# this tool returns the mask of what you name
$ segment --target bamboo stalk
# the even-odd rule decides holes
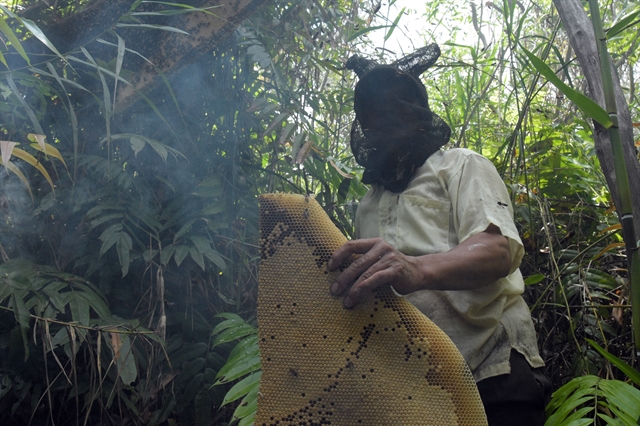
[[[626,247],[631,295],[632,315],[632,323],[636,352],[636,356],[640,356],[640,255],[635,236],[632,205],[628,178],[618,123],[617,109],[613,83],[611,62],[606,45],[606,39],[598,6],[597,0],[589,0],[589,5],[600,58],[600,63],[605,99],[606,109],[613,123],[609,131],[614,160],[616,185],[620,194],[621,206],[617,206],[623,231],[623,235]]]

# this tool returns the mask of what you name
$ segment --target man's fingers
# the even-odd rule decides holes
[[[379,286],[390,283],[393,279],[393,272],[388,269],[380,269],[370,274],[366,277],[362,276],[351,288],[344,299],[343,303],[346,308],[353,308],[360,300],[360,298],[369,293]]]
[[[366,253],[374,247],[378,239],[364,239],[362,240],[356,240],[347,242],[335,251],[328,263],[328,269],[331,271],[336,269],[353,254],[362,254]]]
[[[352,283],[356,282],[362,274],[366,274],[379,259],[381,257],[370,251],[362,256],[354,260],[336,279],[331,288],[331,292],[335,295],[341,295]]]

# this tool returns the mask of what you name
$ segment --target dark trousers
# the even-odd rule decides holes
[[[540,369],[532,369],[523,355],[512,349],[510,357],[511,373],[482,380],[477,383],[478,389],[486,411],[489,426],[542,426],[545,421],[545,407],[551,396],[551,385]]]

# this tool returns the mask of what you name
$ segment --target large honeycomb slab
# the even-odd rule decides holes
[[[329,289],[337,272],[327,272],[327,263],[333,251],[347,241],[313,198],[289,194],[268,194],[260,197],[261,260],[259,278],[258,317],[260,350],[263,369],[255,425],[369,425],[427,425],[432,426],[487,425],[486,416],[472,375],[457,348],[441,330],[407,301],[393,294],[390,288],[380,288],[351,310],[344,309],[341,298],[331,296]]]

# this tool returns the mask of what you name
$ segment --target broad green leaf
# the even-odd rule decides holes
[[[126,276],[128,272],[130,264],[130,251],[132,248],[132,240],[130,236],[127,232],[122,231],[120,234],[116,244],[116,248],[118,255],[119,261],[122,268],[122,277]]]
[[[257,404],[258,388],[256,388],[247,395],[245,397],[235,410],[232,419],[241,419],[255,414],[257,408]]]
[[[110,226],[100,235],[99,239],[103,242],[99,253],[99,257],[102,257],[113,245],[117,243],[120,237],[120,233],[122,230],[122,223],[117,223]]]
[[[217,346],[221,344],[230,342],[243,337],[256,333],[256,328],[250,325],[246,324],[241,324],[236,326],[228,328],[218,335],[213,343],[213,347]]]
[[[5,58],[1,51],[0,52],[0,62],[5,65],[5,66],[7,69],[9,68],[8,63],[7,63]],[[0,390],[1,391],[1,388]],[[1,395],[1,392],[0,393]],[[1,396],[0,397],[1,399]]]
[[[84,326],[89,326],[90,318],[90,309],[89,304],[86,299],[82,297],[76,292],[70,292],[72,293],[67,293],[66,298],[68,305],[70,309],[73,321],[77,322]]]
[[[175,246],[175,250],[174,259],[176,263],[177,266],[181,266],[180,265],[184,259],[189,253],[189,248],[190,247],[181,245],[179,246]]]
[[[259,371],[246,377],[235,384],[227,393],[222,403],[222,407],[223,406],[238,399],[243,397],[259,386],[262,373],[263,372]]]
[[[540,59],[530,52],[521,46],[521,48],[539,73],[544,76],[588,116],[599,123],[606,128],[610,128],[613,124],[608,114],[602,107],[592,100],[568,86]]]
[[[111,338],[112,350],[113,350],[119,376],[124,384],[128,386],[132,384],[137,379],[137,369],[134,355],[132,351],[130,338],[127,334],[115,333],[111,333]]]
[[[204,260],[202,253],[198,251],[196,247],[190,247],[189,250],[189,255],[190,253],[192,259],[200,266],[203,271],[206,270]]]
[[[211,334],[215,335],[225,329],[246,323],[245,320],[236,314],[232,313],[225,313],[216,315],[216,318],[222,317],[227,319],[216,325]]]
[[[246,338],[242,340],[233,348],[228,357],[226,364],[232,364],[237,362],[243,358],[249,358],[259,354],[258,338],[257,334]]]
[[[227,383],[252,372],[259,370],[261,366],[260,357],[257,355],[236,363],[230,368],[228,363],[218,372],[217,376],[218,380],[215,385]]]

